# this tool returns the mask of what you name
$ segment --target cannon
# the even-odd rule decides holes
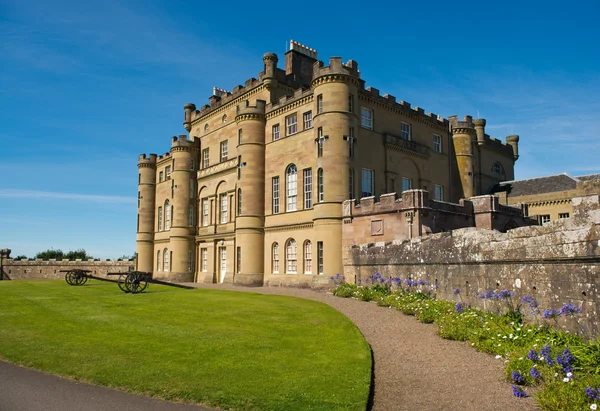
[[[130,272],[107,273],[107,275],[119,275],[117,282],[119,287],[123,292],[135,294],[143,292],[148,286],[148,285],[152,280],[152,273],[139,271],[128,271]]]
[[[88,280],[88,279],[92,277],[89,273],[91,273],[91,270],[75,269],[69,270],[60,270],[60,272],[65,272],[65,280],[69,285],[73,286],[77,286],[84,285]]]

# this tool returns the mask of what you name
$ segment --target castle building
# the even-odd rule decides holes
[[[518,136],[507,136],[506,144],[485,134],[486,121],[468,116],[443,118],[366,86],[355,61],[332,57],[327,65],[317,59],[317,51],[292,41],[285,55],[285,68],[278,68],[279,57],[273,53],[265,53],[258,79],[252,78],[228,91],[215,88],[208,104],[198,108],[193,104],[184,105],[184,127],[190,134],[172,138],[170,151],[163,155],[140,155],[139,162],[137,269],[172,281],[226,282],[250,285],[290,285],[309,286],[328,281],[328,276],[343,272],[342,253],[343,201],[414,189],[426,190],[434,200],[449,202],[482,194],[501,181],[514,179],[514,163],[518,157]]]

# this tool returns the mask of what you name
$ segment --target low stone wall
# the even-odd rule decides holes
[[[433,285],[437,284],[437,295],[443,299],[456,300],[452,289],[460,287],[463,298],[468,296],[469,302],[475,305],[483,303],[475,297],[490,289],[508,289],[515,292],[515,301],[526,295],[533,295],[543,308],[559,308],[569,301],[582,308],[587,329],[599,335],[600,320],[597,316],[600,311],[600,214],[598,196],[574,200],[575,218],[559,220],[544,225],[516,228],[505,233],[467,228],[405,240],[346,247],[344,251],[344,274],[349,282],[363,280],[377,271],[386,277],[422,279]]]
[[[44,260],[40,259],[32,260],[24,260],[4,259],[2,266],[4,280],[31,280],[64,279],[65,273],[60,270],[81,269],[90,270],[92,275],[99,277],[108,277],[107,273],[123,272],[133,270],[135,266],[135,260],[101,260],[97,261],[92,259],[84,261],[80,260],[73,261],[67,260]]]

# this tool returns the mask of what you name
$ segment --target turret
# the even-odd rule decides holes
[[[198,152],[200,148],[200,139],[196,136],[193,141],[187,140],[187,135],[172,138],[171,156],[173,160],[173,169],[171,174],[172,212],[172,221],[170,231],[170,250],[172,254],[171,268],[168,274],[170,280],[183,281],[193,281],[194,269],[193,259],[194,251],[194,218],[196,213],[194,208],[195,178],[195,165],[197,164]]]
[[[233,283],[245,285],[262,286],[264,277],[264,207],[265,185],[264,181],[265,165],[265,112],[266,102],[262,100],[257,100],[254,106],[247,101],[237,107],[236,122],[238,126],[238,179],[236,195],[237,202],[236,207],[231,209],[237,212],[235,228],[237,261],[240,263]]]
[[[464,121],[459,121],[457,116],[449,116],[454,149],[462,191],[462,198],[471,198],[474,194],[474,178],[473,149],[473,141],[476,134],[471,116],[464,116]]]
[[[342,203],[348,198],[349,170],[349,158],[348,139],[352,132],[351,127],[357,133],[358,119],[357,114],[349,112],[349,96],[353,96],[354,101],[358,101],[359,76],[356,63],[351,61],[346,66],[339,57],[331,57],[329,66],[325,68],[322,61],[314,63],[312,87],[314,96],[313,117],[313,125],[315,141],[314,157],[315,161],[314,173],[315,189],[313,221],[316,240],[325,249],[323,267],[319,267],[319,274],[332,275],[343,272],[342,259]]]
[[[153,249],[154,233],[155,194],[156,174],[156,162],[157,158],[156,154],[151,154],[147,157],[144,153],[139,157],[138,166],[138,171],[139,175],[138,182],[138,207],[136,245],[137,261],[136,270],[147,272],[152,272],[154,267],[153,260],[154,253]]]
[[[513,149],[513,154],[515,162],[519,157],[518,150],[518,148],[519,136],[517,135],[510,135],[506,137],[506,141]]]
[[[477,119],[473,120],[473,122],[474,127],[475,127],[477,139],[477,144],[480,146],[485,144],[485,132],[486,120],[484,119]]]
[[[277,82],[276,77],[276,72],[278,60],[277,54],[270,52],[264,54],[263,58],[264,66],[264,73],[263,82],[265,86],[268,90],[271,90],[273,86]]]
[[[184,122],[183,124],[185,129],[189,132],[191,131],[191,127],[192,117],[193,113],[197,110],[195,105],[191,103],[188,103],[184,105]]]

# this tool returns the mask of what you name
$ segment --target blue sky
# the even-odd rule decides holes
[[[186,133],[182,126],[184,103],[205,104],[214,86],[230,89],[262,71],[262,55],[269,50],[278,53],[281,62],[290,38],[318,50],[321,61],[336,56],[357,61],[366,84],[442,116],[470,114],[487,118],[487,133],[501,139],[512,133],[522,136],[516,174],[518,179],[565,172],[576,175],[600,172],[597,154],[600,150],[600,101],[598,0],[567,3],[554,1],[458,2],[323,2],[307,9],[302,3],[203,2],[157,1],[44,1],[0,0],[0,227],[0,246],[30,257],[49,248],[68,250],[83,248],[97,258],[115,258],[135,252],[137,161],[139,153],[165,153],[170,147],[170,136]]]

